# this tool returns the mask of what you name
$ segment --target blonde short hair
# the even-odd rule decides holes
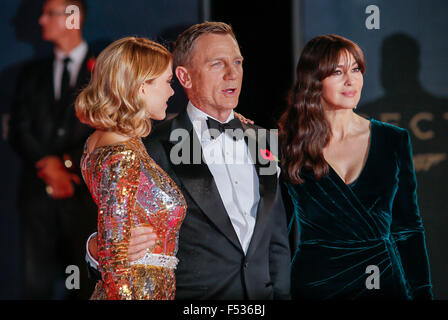
[[[146,106],[144,101],[140,98],[139,89],[144,82],[150,82],[161,75],[169,65],[172,58],[170,52],[161,45],[145,38],[125,37],[112,43],[101,52],[96,61],[91,80],[87,87],[82,90],[75,101],[76,114],[80,121],[96,129],[116,131],[126,135],[144,137],[148,135],[151,129],[151,120],[145,111]]]

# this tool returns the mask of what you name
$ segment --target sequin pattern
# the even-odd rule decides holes
[[[98,207],[98,253],[99,269],[103,279],[97,285],[91,299],[174,299],[175,291],[175,275],[172,261],[177,261],[175,257],[177,250],[179,228],[186,214],[186,202],[181,192],[172,180],[148,155],[140,138],[133,138],[119,145],[98,147],[89,154],[86,144],[81,161],[81,166],[83,177]],[[170,264],[147,264],[152,259],[144,259],[145,263],[130,263],[127,258],[127,251],[132,227],[149,224],[157,234],[156,245],[150,248],[148,255],[154,254],[158,257],[169,256]]]

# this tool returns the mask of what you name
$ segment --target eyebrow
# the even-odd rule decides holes
[[[358,64],[358,62],[354,61],[352,64],[352,66]],[[346,65],[337,65],[337,67],[341,68],[345,66]]]
[[[218,60],[226,60],[226,58],[224,57],[219,56],[217,57],[211,58],[206,61],[206,62],[210,62]],[[245,59],[241,56],[236,56],[232,59],[236,60],[237,59],[241,60]]]

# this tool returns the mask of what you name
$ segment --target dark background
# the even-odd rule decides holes
[[[357,42],[365,52],[367,71],[364,80],[364,88],[358,112],[409,129],[414,149],[414,161],[416,165],[420,208],[425,226],[435,295],[436,299],[448,299],[448,179],[448,83],[447,79],[448,67],[448,20],[448,2],[443,0],[376,0],[281,0],[265,2],[248,2],[250,6],[234,0],[126,0],[88,0],[88,15],[84,30],[84,37],[91,46],[99,50],[112,41],[127,35],[144,36],[164,43],[169,47],[172,40],[189,25],[206,20],[225,21],[233,26],[245,59],[243,87],[239,105],[236,110],[267,128],[274,128],[279,115],[286,107],[286,95],[293,81],[295,64],[299,53],[305,42],[319,34],[336,33]],[[51,45],[40,41],[40,28],[37,23],[43,0],[3,0],[0,15],[0,112],[2,119],[7,119],[18,70],[25,60],[51,54]],[[8,129],[2,120],[0,147],[0,247],[2,254],[0,261],[0,299],[16,299],[20,297],[18,265],[19,231],[17,221],[16,194],[20,160],[4,139]],[[365,13],[366,6],[374,4],[380,8],[380,30],[367,30],[365,22],[369,15]],[[186,106],[186,99],[179,85],[175,83],[176,95],[170,100],[168,112],[176,113]]]

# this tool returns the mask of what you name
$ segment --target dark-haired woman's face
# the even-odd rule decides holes
[[[341,54],[338,64],[336,68],[331,75],[322,80],[322,91],[321,102],[324,109],[354,109],[359,102],[363,85],[363,75],[357,63],[352,54]]]

